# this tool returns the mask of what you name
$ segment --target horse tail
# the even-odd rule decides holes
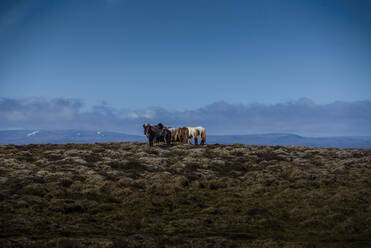
[[[190,137],[190,132],[188,127],[184,127],[186,128],[182,130],[184,130],[184,143],[188,143],[189,135]]]
[[[205,143],[206,141],[206,130],[207,129],[203,128],[201,134],[201,139],[202,143]]]

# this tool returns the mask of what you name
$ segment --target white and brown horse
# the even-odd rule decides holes
[[[172,127],[166,127],[171,133],[171,140],[174,141],[175,141],[176,133],[177,129]]]
[[[192,144],[192,138],[193,138],[196,145],[198,144],[198,138],[200,135],[200,145],[205,144],[206,140],[206,130],[205,128],[201,126],[195,127],[188,127],[190,126],[186,127],[188,130],[188,137],[187,142],[189,139],[189,143]]]

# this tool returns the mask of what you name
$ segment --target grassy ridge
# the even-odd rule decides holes
[[[272,146],[220,145],[193,146],[189,145],[177,145],[169,148],[158,146],[150,149],[144,143],[100,143],[94,144],[37,145],[17,146],[0,146],[0,247],[371,247],[371,150]]]

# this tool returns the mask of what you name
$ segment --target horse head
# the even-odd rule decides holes
[[[143,126],[144,130],[144,134],[148,137],[149,133],[148,135],[149,131],[149,128],[152,126],[148,123],[144,123]]]
[[[161,129],[163,129],[165,127],[162,123],[158,123],[156,126]]]

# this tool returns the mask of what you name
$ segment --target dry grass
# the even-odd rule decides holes
[[[156,146],[150,149],[144,143],[102,143],[98,144],[84,144],[8,146],[0,146],[0,247],[202,247],[371,247],[371,150],[296,147],[229,145],[210,145],[202,146],[180,145],[168,147]]]

